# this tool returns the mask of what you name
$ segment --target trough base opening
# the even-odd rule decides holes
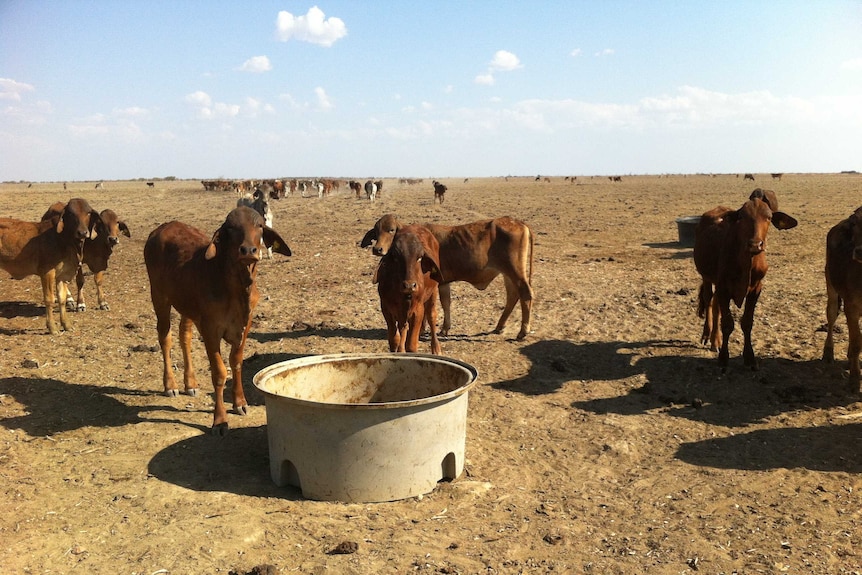
[[[282,482],[295,487],[301,488],[300,478],[296,466],[289,460],[284,460],[281,465],[281,476]]]
[[[450,482],[456,479],[457,473],[456,458],[455,453],[451,452],[446,455],[442,461],[442,479],[439,481]]]

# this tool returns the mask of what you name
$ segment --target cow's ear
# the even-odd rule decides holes
[[[772,220],[772,224],[778,229],[782,230],[794,228],[798,225],[798,221],[794,218],[782,212],[773,212]]]
[[[430,273],[430,278],[439,283],[443,283],[443,278],[439,268],[439,264],[437,262],[435,257],[426,252],[422,258],[421,266],[424,273]]]
[[[221,227],[214,232],[211,242],[208,246],[205,253],[205,259],[210,260],[214,258],[217,254],[217,246],[219,242],[221,233]]]
[[[127,237],[131,238],[130,230],[125,222],[119,220],[118,224],[119,228],[123,234]]]
[[[287,256],[291,256],[292,253],[289,247],[276,231],[264,225],[263,232],[263,240],[266,246],[272,248],[277,253]]]
[[[65,207],[61,212],[58,219],[55,229],[58,234],[63,232],[64,226],[64,221]]]
[[[360,248],[365,248],[371,246],[374,241],[377,240],[377,226],[371,229],[367,232],[363,238],[360,243]]]
[[[102,231],[107,235],[107,228],[99,213],[94,210],[90,211],[89,234],[89,239],[93,240],[97,238]]]

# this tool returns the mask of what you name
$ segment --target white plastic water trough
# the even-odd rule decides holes
[[[305,357],[278,363],[259,371],[254,377],[254,385],[265,394],[271,477],[277,486],[293,485],[300,488],[304,497],[317,500],[352,502],[376,502],[397,500],[431,492],[440,480],[453,480],[463,472],[468,390],[477,380],[477,369],[463,362],[435,355],[388,353],[384,354],[339,354]]]

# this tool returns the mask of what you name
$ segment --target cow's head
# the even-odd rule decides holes
[[[364,248],[372,245],[372,253],[377,256],[383,256],[387,254],[389,250],[396,232],[402,227],[395,214],[386,214],[377,221],[372,229],[367,232],[360,243],[360,247]]]
[[[402,227],[394,236],[391,247],[383,258],[373,279],[373,283],[380,281],[379,273],[383,272],[392,284],[397,284],[397,288],[406,300],[412,300],[417,294],[421,294],[425,284],[425,274],[429,274],[430,278],[440,284],[443,280],[439,266],[439,246],[436,239],[426,228],[416,225]]]
[[[773,190],[766,190],[759,188],[755,188],[749,197],[749,200],[760,199],[767,203],[771,210],[774,212],[778,211],[778,203],[777,196]]]
[[[780,230],[794,228],[798,223],[796,219],[780,211],[773,211],[768,203],[762,199],[756,197],[749,200],[738,210],[728,215],[729,221],[734,224],[738,240],[744,244],[750,254],[755,255],[762,253],[766,248],[766,240],[770,223]]]
[[[99,213],[92,209],[86,200],[79,198],[72,198],[63,208],[55,227],[58,234],[64,235],[79,244],[79,255],[82,255],[83,244],[86,239],[95,239],[98,233],[95,228],[102,223]]]
[[[101,221],[97,224],[96,229],[97,235],[103,238],[106,243],[111,247],[116,246],[119,242],[119,236],[121,233],[127,237],[130,237],[130,231],[126,223],[120,220],[115,212],[110,209],[105,209],[99,214]]]
[[[207,250],[205,256],[208,260],[217,257],[222,257],[229,261],[235,261],[248,268],[252,276],[264,246],[271,247],[277,253],[288,256],[292,255],[291,250],[277,232],[265,225],[263,217],[256,211],[250,208],[243,206],[236,208],[229,213],[224,223],[217,229]]]

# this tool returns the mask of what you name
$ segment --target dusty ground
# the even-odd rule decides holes
[[[275,225],[295,254],[263,262],[258,277],[262,295],[246,350],[245,387],[252,405],[248,417],[232,414],[227,438],[211,437],[211,396],[168,398],[161,393],[160,360],[141,249],[149,231],[165,220],[180,219],[211,233],[236,201],[231,193],[204,192],[197,182],[159,182],[152,191],[141,182],[107,182],[103,191],[88,185],[0,185],[4,216],[35,220],[53,201],[85,196],[97,210],[111,206],[130,226],[133,236],[115,251],[106,282],[111,309],[74,314],[74,332],[47,336],[37,278],[15,281],[0,273],[0,573],[183,574],[273,573],[585,573],[589,574],[700,573],[835,574],[861,572],[862,404],[845,390],[844,363],[821,364],[825,300],[823,269],[825,232],[859,206],[862,175],[787,175],[778,183],[761,174],[754,185],[734,176],[625,177],[617,184],[602,178],[534,183],[533,178],[450,180],[445,205],[433,205],[431,181],[410,188],[387,179],[382,200],[373,204],[345,194],[320,200],[290,197],[275,203]],[[407,221],[464,222],[506,214],[528,221],[536,232],[533,334],[517,343],[518,310],[502,335],[490,335],[504,300],[501,279],[482,293],[463,283],[453,287],[453,334],[442,340],[443,353],[477,366],[481,381],[470,393],[465,474],[423,497],[379,505],[305,501],[296,489],[275,487],[269,476],[263,397],[250,384],[253,373],[272,362],[309,354],[387,350],[384,326],[371,276],[376,259],[356,244],[377,218],[391,210]],[[675,217],[701,213],[719,204],[738,207],[756,185],[777,190],[782,209],[801,221],[797,229],[770,232],[769,271],[753,329],[760,372],[742,367],[740,330],[733,333],[730,370],[722,377],[713,354],[698,344],[701,326],[695,312],[698,281],[689,250],[678,246]],[[195,341],[196,369],[207,391],[209,378],[202,346]],[[845,357],[846,327],[836,338],[836,356]],[[359,544],[354,554],[332,553],[343,541]]]

